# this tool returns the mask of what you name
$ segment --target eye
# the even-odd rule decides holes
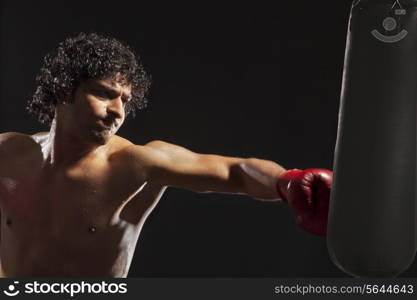
[[[110,98],[109,97],[109,96],[105,91],[99,90],[95,90],[94,89],[93,94],[99,98],[106,99]]]

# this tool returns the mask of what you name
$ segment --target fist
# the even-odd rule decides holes
[[[330,195],[332,180],[332,171],[325,169],[311,169],[301,170],[295,169],[286,171],[279,176],[277,183],[277,187],[278,193],[283,201],[286,202],[293,211],[295,216],[295,221],[299,227],[312,234],[321,236],[325,236],[327,232],[327,227],[329,204]]]

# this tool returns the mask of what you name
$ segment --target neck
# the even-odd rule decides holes
[[[55,117],[53,121],[48,135],[42,148],[45,161],[52,166],[69,166],[78,162],[84,158],[99,151],[101,144],[91,142],[88,142],[80,136],[68,129]]]

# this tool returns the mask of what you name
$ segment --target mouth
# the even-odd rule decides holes
[[[112,124],[108,124],[101,120],[97,122],[98,126],[103,130],[108,130],[110,131],[112,127]]]

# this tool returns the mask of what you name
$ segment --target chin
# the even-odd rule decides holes
[[[95,142],[96,143],[102,145],[106,144],[110,139],[112,135],[108,132],[106,131],[96,131],[94,132],[93,133],[93,138]]]

